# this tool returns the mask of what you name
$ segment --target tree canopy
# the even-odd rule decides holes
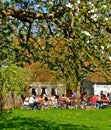
[[[0,33],[0,39],[1,37],[0,46],[1,50],[0,55],[1,65],[8,64],[17,63],[18,65],[22,65],[26,62],[32,63],[33,62],[40,61],[46,64],[48,64],[51,69],[58,71],[58,77],[65,77],[69,83],[73,82],[80,82],[84,77],[88,77],[89,72],[94,72],[99,71],[106,77],[107,81],[111,81],[111,43],[110,45],[111,39],[111,31],[110,27],[111,23],[111,4],[110,0],[49,0],[15,0],[17,1],[11,0],[2,0],[0,4],[0,26],[1,24]],[[38,42],[42,39],[42,43]]]

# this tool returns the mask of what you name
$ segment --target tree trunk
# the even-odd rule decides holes
[[[29,95],[29,87],[26,86],[24,90],[25,97],[28,97]]]
[[[24,89],[24,90],[21,96],[22,100],[23,102],[25,98],[29,96],[29,87],[26,86]]]
[[[3,108],[3,99],[2,88],[0,88],[0,112],[2,112]]]
[[[15,108],[15,101],[14,92],[11,92],[12,102],[12,108]]]

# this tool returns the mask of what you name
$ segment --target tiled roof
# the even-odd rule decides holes
[[[99,72],[93,72],[89,74],[89,80],[92,82],[106,82],[106,80],[104,76]]]

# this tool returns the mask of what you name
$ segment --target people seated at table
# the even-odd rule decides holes
[[[72,95],[69,97],[65,96],[65,94],[63,94],[62,96],[54,95],[50,96],[52,97],[47,97],[47,95],[45,94],[41,95],[37,95],[36,97],[33,95],[29,97],[26,97],[23,103],[24,106],[28,106],[32,109],[42,109],[51,107],[56,108],[68,108],[77,106],[78,107],[83,108],[87,108],[85,107],[91,105],[96,107],[97,108],[104,108],[108,106],[109,106],[109,101],[111,104],[111,94],[107,94],[107,96],[103,93],[101,92],[98,97],[98,95],[92,95],[92,96],[89,101],[88,98],[89,98],[87,94],[88,93],[82,94],[81,95],[77,97],[73,95]]]
[[[104,108],[108,106],[109,102],[109,101],[106,95],[104,93],[101,98],[101,107]]]
[[[98,95],[93,95],[90,100],[90,103],[91,105],[96,107],[97,108],[101,107],[99,106],[100,104],[98,102]]]

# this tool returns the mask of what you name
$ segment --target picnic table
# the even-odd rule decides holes
[[[109,100],[107,99],[101,99],[97,101],[99,104],[101,108],[103,108],[108,107],[109,103]]]

